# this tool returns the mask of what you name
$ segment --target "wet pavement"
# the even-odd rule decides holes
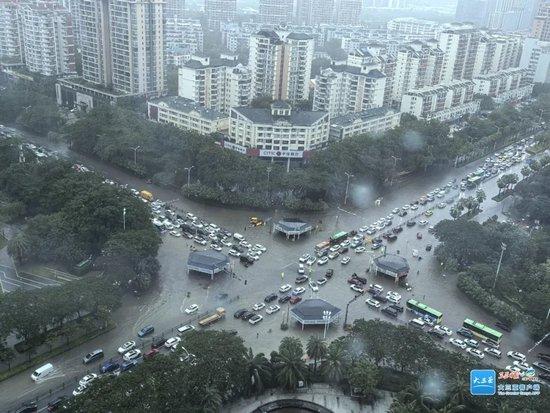
[[[145,325],[153,323],[157,334],[175,335],[174,329],[195,319],[185,314],[184,309],[192,303],[200,305],[199,313],[210,312],[220,305],[226,309],[228,317],[209,328],[238,330],[239,334],[255,352],[269,352],[277,348],[280,341],[285,335],[295,335],[305,341],[310,335],[323,334],[323,327],[301,329],[291,321],[288,331],[281,331],[280,326],[289,308],[285,303],[281,311],[269,316],[262,309],[263,321],[254,326],[233,317],[233,312],[240,308],[250,308],[271,292],[277,292],[281,284],[292,283],[297,275],[297,258],[305,252],[312,253],[314,245],[340,230],[353,230],[387,216],[392,209],[407,204],[437,187],[442,186],[454,178],[458,180],[479,167],[483,160],[459,168],[412,178],[399,183],[382,195],[375,194],[366,182],[352,182],[351,199],[361,207],[347,205],[343,210],[334,209],[322,214],[297,214],[301,218],[312,223],[322,222],[323,230],[296,241],[290,241],[281,236],[271,234],[269,225],[253,229],[247,226],[250,216],[260,216],[265,219],[277,220],[287,215],[279,211],[268,214],[262,212],[205,205],[184,199],[178,192],[148,184],[137,178],[110,166],[67,151],[62,145],[48,144],[37,138],[27,138],[71,156],[76,160],[118,182],[139,190],[148,189],[158,198],[232,231],[242,233],[251,244],[260,243],[267,247],[267,252],[252,266],[245,268],[236,260],[232,258],[235,275],[219,275],[212,281],[204,277],[187,273],[186,265],[191,239],[177,238],[165,233],[158,257],[162,267],[158,289],[142,297],[125,296],[123,307],[114,314],[117,325],[116,329],[81,346],[51,360],[59,374],[39,384],[31,382],[29,371],[0,383],[0,405],[5,406],[30,399],[76,377],[81,377],[91,367],[82,366],[81,357],[89,351],[99,347],[104,349],[107,357],[113,356],[120,344],[130,339],[136,339],[136,332]],[[408,282],[413,285],[412,291],[408,292],[398,287],[389,279],[367,274],[368,282],[380,284],[387,290],[397,290],[402,296],[402,304],[412,297],[443,313],[443,324],[456,331],[467,317],[491,326],[497,321],[469,301],[456,287],[456,277],[442,273],[433,252],[424,252],[428,243],[435,245],[436,241],[427,231],[427,227],[420,228],[418,224],[410,229],[405,226],[397,241],[387,246],[387,253],[395,253],[398,249],[408,260],[411,267]],[[316,294],[305,284],[304,298],[317,297],[325,299],[345,311],[346,305],[353,295],[346,280],[354,272],[363,276],[372,256],[380,254],[381,250],[356,255],[350,248],[351,263],[344,267],[337,258],[324,266],[313,265],[312,278],[318,278],[329,268],[335,269],[335,275]],[[412,316],[407,313],[400,315],[397,320],[387,318],[377,310],[366,307],[364,296],[349,305],[349,322],[358,318],[381,318],[391,322],[405,323]],[[480,217],[484,219],[495,214],[500,215],[501,206],[490,199],[498,193],[496,176],[481,184],[487,195]],[[504,336],[501,348],[504,352],[512,349],[525,352],[531,342],[521,330]],[[427,218],[432,226],[441,219],[449,219],[449,205],[444,209],[435,208],[439,200],[425,206],[434,208],[434,216]],[[339,322],[328,329],[327,340],[343,335],[343,315]],[[504,173],[519,172],[523,164],[517,164]],[[422,261],[412,258],[412,249],[420,251]],[[511,361],[505,357],[495,363],[503,367]],[[451,190],[447,197],[457,197],[458,190]],[[382,199],[379,208],[374,202],[380,195]],[[417,239],[416,232],[423,232],[422,240]],[[393,223],[399,225],[399,217],[395,217]]]

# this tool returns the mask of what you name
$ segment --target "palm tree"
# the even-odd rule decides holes
[[[461,376],[457,375],[454,379],[451,384],[451,401],[459,405],[464,405],[466,399],[469,394],[469,385],[467,381]]]
[[[521,174],[525,177],[529,176],[530,175],[532,171],[530,167],[528,166],[524,166],[521,170]]]
[[[486,199],[486,194],[482,189],[478,189],[476,192],[475,197],[479,204],[483,203]]]
[[[422,385],[419,381],[415,381],[415,382],[406,387],[403,391],[403,396],[405,401],[410,402],[414,402],[418,409],[425,412],[430,411],[431,407],[437,402],[433,398],[426,394]]]
[[[449,403],[448,403],[442,407],[436,410],[439,413],[455,413],[463,410],[467,407],[463,405],[457,405],[452,402],[451,402]]]
[[[323,374],[328,381],[332,383],[337,383],[343,380],[346,369],[344,346],[341,342],[333,341],[328,347],[324,360],[322,361],[321,368]]]
[[[390,413],[412,413],[419,412],[419,410],[416,405],[416,402],[414,401],[407,403],[396,400],[394,400],[394,401],[390,407],[389,412]]]
[[[222,404],[222,398],[217,389],[213,387],[207,386],[203,389],[202,400],[202,405],[204,409],[203,412],[218,412]]]
[[[317,365],[318,360],[322,360],[325,355],[327,351],[326,343],[323,339],[318,336],[310,336],[310,337],[306,345],[306,350],[308,357],[315,359],[314,360],[314,373],[316,373]]]
[[[19,233],[13,238],[8,242],[7,251],[10,256],[19,264],[23,261],[29,250],[30,246],[30,242],[27,236],[23,233]]]
[[[454,205],[450,210],[450,214],[452,218],[456,220],[460,215],[461,214],[459,208],[458,210],[458,205]]]
[[[250,380],[248,384],[250,393],[254,392],[257,394],[263,392],[265,385],[270,379],[272,374],[270,361],[261,353],[254,355],[250,347],[245,357],[247,363],[248,377]]]
[[[277,371],[277,380],[280,385],[286,389],[293,391],[296,389],[298,381],[306,381],[307,367],[302,358],[303,356],[303,349],[299,340],[291,337],[284,337],[280,345],[278,353],[273,354],[273,357]]]

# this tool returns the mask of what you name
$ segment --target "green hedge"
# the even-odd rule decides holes
[[[458,288],[474,302],[499,319],[511,325],[525,324],[531,335],[535,338],[540,338],[543,332],[542,325],[540,321],[529,315],[522,313],[512,306],[503,301],[484,289],[467,273],[460,273],[458,279]]]

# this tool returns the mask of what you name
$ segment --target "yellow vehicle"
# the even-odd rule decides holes
[[[151,192],[145,190],[141,190],[143,191],[140,191],[140,196],[144,199],[150,202],[154,200],[153,195]]]
[[[251,217],[250,216],[249,221],[252,224],[256,224],[260,219],[261,218],[255,217]]]
[[[225,317],[225,309],[221,307],[218,307],[215,313],[199,320],[199,322],[198,322],[200,326],[205,327],[216,322],[221,319]]]

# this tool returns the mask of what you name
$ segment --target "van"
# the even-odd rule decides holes
[[[178,335],[182,335],[187,332],[193,330],[195,330],[195,327],[192,325],[185,325],[181,327],[180,327],[177,329],[178,333]]]
[[[416,318],[411,320],[410,319],[409,324],[412,326],[416,328],[420,328],[421,329],[425,326],[425,322],[420,319]]]
[[[84,364],[88,364],[92,362],[100,359],[104,357],[104,353],[102,349],[97,349],[87,354],[83,357],[83,362]]]
[[[52,373],[54,369],[52,364],[51,363],[47,363],[39,368],[33,372],[31,376],[32,380],[37,381],[40,379],[45,377]]]
[[[238,233],[234,233],[233,236],[233,238],[239,241],[243,241],[245,238],[244,236]]]

